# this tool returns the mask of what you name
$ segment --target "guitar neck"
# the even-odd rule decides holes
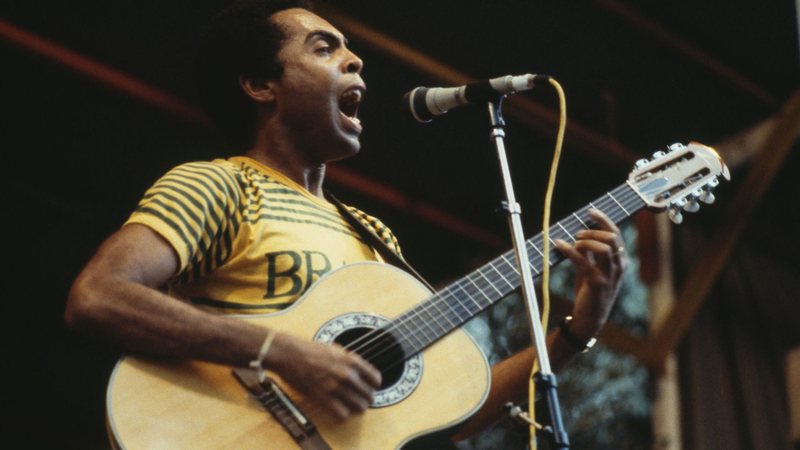
[[[398,317],[385,327],[401,344],[406,355],[412,355],[422,350],[506,296],[520,285],[520,278],[514,250],[510,250],[464,277],[452,283],[423,302]],[[615,223],[620,223],[645,206],[644,200],[626,183],[601,196],[550,227],[550,241],[549,264],[553,267],[565,258],[554,247],[554,239],[561,239],[568,242],[575,242],[575,235],[578,231],[594,228],[597,224],[587,213],[592,208],[602,211]],[[544,266],[543,233],[538,234],[526,242],[530,269],[535,280],[540,278]]]

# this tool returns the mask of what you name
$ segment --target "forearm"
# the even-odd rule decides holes
[[[268,330],[240,320],[206,313],[139,283],[121,280],[99,280],[85,274],[77,280],[71,291],[65,315],[68,326],[78,331],[89,333],[117,344],[130,351],[154,355],[205,360],[233,365],[244,365],[255,356]]]

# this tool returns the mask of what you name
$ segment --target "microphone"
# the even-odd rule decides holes
[[[475,82],[461,86],[448,88],[436,87],[432,88],[418,87],[405,94],[403,98],[403,103],[408,106],[413,117],[419,122],[425,123],[430,122],[433,118],[461,105],[488,102],[499,95],[513,94],[517,92],[533,89],[535,81],[540,81],[550,79],[547,75],[524,74],[515,76],[509,75]]]

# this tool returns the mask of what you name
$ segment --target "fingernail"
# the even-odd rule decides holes
[[[555,239],[554,242],[556,245],[561,246],[566,245],[566,242],[564,240],[560,239]]]
[[[578,238],[581,238],[586,235],[586,231],[584,230],[580,230],[582,231],[578,231],[575,236]]]

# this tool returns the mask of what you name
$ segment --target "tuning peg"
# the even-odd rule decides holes
[[[641,159],[637,160],[635,164],[636,168],[640,168],[648,164],[650,160],[642,158],[644,159]]]
[[[714,188],[718,186],[719,185],[719,181],[718,178],[714,177],[709,180],[709,182],[705,185],[709,188]]]
[[[681,209],[685,207],[687,203],[687,202],[686,198],[681,198],[672,202],[672,206],[676,209]]]
[[[700,205],[699,204],[695,198],[690,199],[683,208],[684,211],[692,213],[696,212],[700,209]]]
[[[683,217],[681,212],[680,209],[673,207],[669,209],[668,215],[671,221],[676,224],[681,224],[683,220]]]
[[[684,144],[680,143],[674,143],[668,146],[669,151],[676,151],[685,148]]]
[[[698,197],[700,201],[707,204],[711,204],[715,201],[715,197],[713,193],[709,191],[704,191],[703,194],[702,194]]]
[[[666,154],[666,152],[662,151],[657,151],[653,153],[653,157],[656,159],[658,159],[664,157]]]

